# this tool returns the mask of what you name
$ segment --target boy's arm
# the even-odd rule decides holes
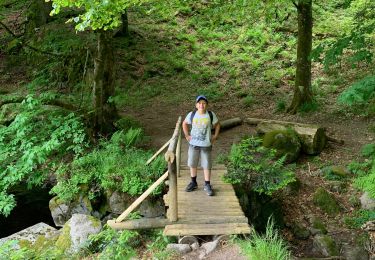
[[[214,126],[215,132],[213,136],[212,137],[211,143],[212,141],[212,143],[217,140],[220,130],[220,124],[218,121]]]
[[[182,128],[186,139],[189,143],[191,139],[191,136],[189,134],[189,129],[188,124],[185,119],[182,124]]]

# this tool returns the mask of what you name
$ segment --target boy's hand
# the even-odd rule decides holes
[[[212,136],[211,140],[211,144],[212,144],[217,140],[217,136]]]
[[[190,135],[186,135],[185,137],[188,142],[192,141],[191,140],[191,136]]]

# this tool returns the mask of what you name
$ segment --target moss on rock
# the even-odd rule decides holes
[[[301,144],[298,135],[295,131],[291,129],[286,130],[276,130],[269,132],[264,135],[263,142],[263,146],[268,148],[272,148],[277,150],[277,157],[286,156],[286,162],[292,162],[298,159],[301,149]]]
[[[314,204],[321,208],[322,210],[330,215],[334,215],[340,212],[340,208],[337,202],[333,196],[324,189],[320,187],[321,188],[318,188],[314,194],[313,199]]]
[[[64,226],[60,235],[57,240],[55,245],[56,245],[57,248],[63,251],[70,249],[72,243],[70,233],[70,229],[69,220]]]

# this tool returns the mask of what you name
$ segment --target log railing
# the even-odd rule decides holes
[[[165,159],[168,163],[168,170],[155,182],[138,198],[115,220],[110,220],[107,222],[110,227],[117,229],[151,228],[163,226],[168,222],[173,222],[177,221],[178,212],[177,197],[177,174],[179,177],[181,153],[181,115],[178,119],[172,138],[161,147],[146,163],[148,166],[168,145],[168,149],[165,155]],[[169,184],[168,201],[169,209],[167,215],[168,220],[164,219],[151,221],[149,220],[144,222],[134,221],[131,223],[121,223],[134,209],[138,207],[143,200],[157,188],[168,176],[169,178]]]

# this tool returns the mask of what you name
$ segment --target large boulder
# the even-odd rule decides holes
[[[160,200],[152,200],[148,198],[143,201],[139,207],[139,214],[146,218],[155,218],[160,217],[165,215],[165,207],[164,203]]]
[[[71,218],[73,214],[79,214],[92,215],[93,211],[91,203],[87,196],[80,195],[78,199],[74,201],[70,202],[65,202],[59,199],[57,196],[52,198],[49,203],[49,208],[51,212],[52,217],[56,226],[60,226],[61,227]]]
[[[120,215],[121,214],[130,206],[134,199],[133,197],[126,193],[121,192],[117,191],[114,191],[114,192],[107,194],[107,205],[109,209],[108,210],[112,213]]]
[[[33,245],[38,242],[36,241],[42,241],[41,237],[48,240],[48,239],[52,239],[53,240],[59,233],[60,232],[53,227],[52,227],[42,222],[39,223],[22,230],[7,237],[0,239],[0,246],[4,243],[11,240],[18,240],[19,242],[14,244],[14,249],[19,249],[23,246],[28,245]]]
[[[88,239],[89,235],[96,234],[100,232],[102,228],[102,224],[99,220],[92,216],[81,214],[73,214],[73,216],[65,223],[61,233],[56,243],[56,247],[61,250],[66,251],[71,253],[75,253],[79,251]]]

